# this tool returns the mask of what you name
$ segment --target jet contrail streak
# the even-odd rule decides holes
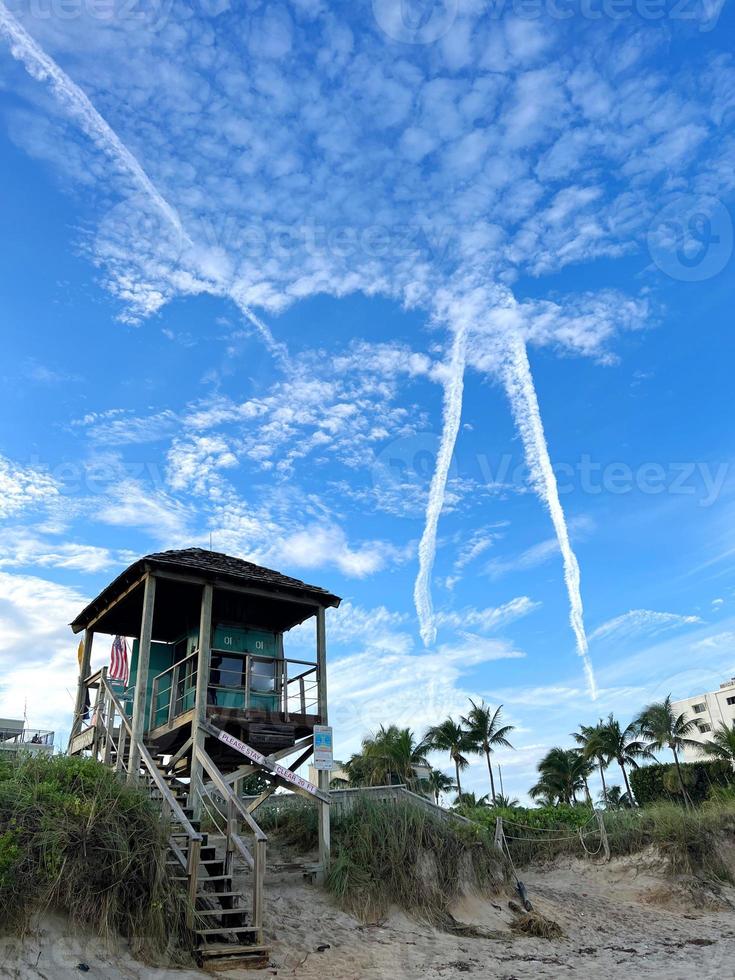
[[[549,454],[536,393],[524,340],[516,331],[507,338],[507,354],[503,367],[504,381],[516,425],[520,433],[534,489],[549,511],[562,555],[565,581],[570,603],[570,621],[576,640],[578,654],[582,657],[590,695],[594,700],[597,696],[597,685],[588,652],[588,643],[585,631],[580,586],[580,571],[576,556],[571,546],[564,512],[559,499],[558,489]]]
[[[8,10],[4,3],[0,0],[0,32],[9,42],[12,56],[21,63],[32,77],[41,82],[47,82],[57,98],[77,120],[89,138],[122,166],[186,245],[196,254],[196,248],[183,226],[177,212],[159,192],[138,161],[95,107],[86,94],[34,40]],[[225,295],[232,299],[245,316],[257,329],[270,351],[281,360],[285,359],[285,346],[275,340],[270,330],[235,293],[234,288],[220,281],[217,284]]]
[[[443,429],[435,467],[430,486],[426,510],[425,527],[418,547],[419,569],[414,587],[414,600],[419,620],[420,633],[426,647],[435,640],[436,635],[431,594],[431,575],[435,557],[438,522],[444,502],[449,469],[456,442],[461,417],[466,356],[467,327],[461,325],[456,331],[448,365],[448,376],[444,386]]]

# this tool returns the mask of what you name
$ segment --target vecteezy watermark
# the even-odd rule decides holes
[[[648,246],[651,257],[662,272],[674,279],[689,282],[702,281],[713,277],[723,270],[732,256],[733,240],[733,226],[730,213],[723,203],[715,197],[687,195],[672,201],[656,216],[648,231]]]
[[[393,40],[414,45],[424,45],[431,44],[447,34],[456,20],[459,5],[458,0],[372,0],[373,10],[376,21],[384,33]]]
[[[426,432],[403,437],[393,441],[377,456],[372,471],[374,485],[379,486],[391,485],[398,489],[405,490],[428,486],[435,468],[440,442],[439,436],[434,433]],[[453,457],[449,469],[449,480],[457,475],[456,464]]]
[[[618,496],[636,492],[645,495],[679,495],[693,497],[701,508],[712,506],[721,495],[731,472],[731,464],[702,461],[646,461],[634,465],[620,461],[598,461],[588,454],[582,454],[576,462],[557,461],[553,467],[560,495],[579,493],[594,496],[605,494]],[[377,458],[372,471],[374,486],[407,493],[413,489],[427,490],[434,471],[440,438],[431,432],[398,438],[384,448]],[[497,493],[525,492],[529,485],[529,473],[524,460],[507,452],[494,458],[484,453],[469,455],[457,453],[450,466],[449,480],[459,477]]]
[[[474,12],[477,17],[498,20],[505,16],[523,20],[549,19],[562,22],[576,17],[592,21],[607,20],[617,22],[631,20],[654,24],[664,21],[681,21],[698,23],[700,32],[710,32],[717,24],[723,4],[712,0],[486,0],[476,5]],[[458,0],[373,0],[374,18],[384,34],[393,40],[412,45],[426,45],[434,43],[448,34],[458,19],[460,13]]]

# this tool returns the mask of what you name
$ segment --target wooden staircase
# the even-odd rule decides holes
[[[185,759],[176,759],[172,768],[154,746],[141,742],[135,744],[131,724],[109,683],[103,667],[100,678],[100,692],[95,709],[95,738],[90,747],[96,757],[113,767],[130,782],[146,787],[151,797],[160,805],[162,818],[170,828],[167,862],[173,877],[187,891],[193,955],[200,965],[214,969],[264,966],[268,962],[270,947],[264,942],[263,921],[263,887],[267,838],[204,750],[198,757],[204,778],[195,790],[208,813],[215,809],[224,825],[217,844],[207,833],[201,833],[201,823],[189,808],[191,787],[180,780],[191,771]],[[251,897],[235,883],[235,875],[251,876]],[[130,764],[134,744],[140,759],[140,767],[132,773]],[[253,833],[254,843],[252,851],[240,835],[246,832]],[[89,746],[80,743],[78,752]]]

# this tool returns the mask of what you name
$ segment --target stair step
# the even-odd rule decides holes
[[[203,956],[212,956],[242,954],[249,954],[253,955],[258,954],[262,955],[271,953],[271,947],[266,945],[257,946],[253,945],[208,944],[202,944],[197,947],[198,953]]]
[[[208,883],[216,881],[231,881],[233,875],[227,874],[221,875],[210,875],[203,879],[204,883]]]
[[[196,916],[209,916],[240,915],[248,914],[248,909],[241,907],[236,908],[222,909],[208,909],[196,910]]]
[[[241,891],[223,891],[221,892],[209,891],[197,892],[196,897],[198,899],[206,899],[210,900],[213,898],[239,898],[245,900]]]
[[[255,933],[259,932],[259,927],[249,926],[239,926],[234,924],[229,926],[221,926],[202,929],[196,928],[195,933],[200,936],[228,934],[233,933]]]

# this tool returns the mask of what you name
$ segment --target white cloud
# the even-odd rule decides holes
[[[653,636],[669,630],[694,625],[699,625],[704,622],[700,617],[692,615],[685,615],[641,609],[635,609],[609,620],[597,627],[590,635],[590,641],[613,638],[617,641],[628,639],[642,635]]]
[[[32,466],[24,466],[0,455],[0,518],[4,519],[25,509],[55,501],[59,495],[59,488],[55,481],[40,468]]]
[[[0,572],[0,716],[22,719],[26,700],[29,726],[57,731],[56,744],[65,747],[65,734],[69,730],[76,692],[78,640],[67,625],[87,603],[88,598],[73,588],[58,585],[38,577]]]

